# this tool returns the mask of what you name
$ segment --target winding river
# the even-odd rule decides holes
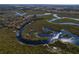
[[[19,42],[23,44],[34,45],[44,44],[48,44],[50,41],[50,39],[46,40],[34,40],[36,41],[29,39],[25,38],[27,39],[23,38],[22,33],[24,29],[25,25],[30,24],[28,23],[34,22],[29,20],[31,19],[27,19],[30,17],[28,15],[25,20],[26,20],[23,24],[23,26],[22,24],[16,33],[16,37]]]
[[[79,36],[73,34],[65,30],[63,31],[61,31],[56,34],[57,38],[56,39],[58,39],[64,42],[68,42],[74,44],[79,45]],[[47,21],[50,22],[54,22],[52,21],[63,19],[64,17],[60,17],[56,14],[52,15],[56,18],[52,18],[54,19]],[[72,25],[79,26],[79,24],[73,23],[55,23],[58,24],[63,24],[64,26],[64,24],[68,25]],[[69,35],[70,37],[71,38],[66,38],[62,37],[61,39],[60,34],[61,35],[60,33]],[[79,21],[79,19],[73,18],[69,18],[77,21]],[[54,40],[56,38],[52,37],[53,39],[50,40]],[[68,18],[70,17],[65,17],[67,18]],[[59,33],[60,35],[58,35]]]
[[[27,39],[23,38],[22,33],[24,29],[25,25],[30,24],[28,23],[34,22],[27,18],[30,16],[28,16],[24,19],[26,20],[23,24],[23,26],[22,24],[16,33],[16,37],[18,41],[24,44],[33,45],[47,44],[55,42],[56,40],[60,40],[64,42],[68,42],[76,45],[79,45],[79,37],[78,36],[71,33],[65,30],[60,30],[60,32],[56,32],[49,34],[40,34],[37,36],[44,37],[48,37],[48,40],[34,40],[36,41],[28,39],[26,38]],[[60,17],[59,17],[55,14],[52,16],[56,17],[54,19],[47,21],[50,22],[57,20],[62,18]],[[60,24],[66,24],[79,26],[79,24],[67,23],[57,23]],[[60,35],[65,34],[66,34],[70,36],[70,38],[65,38]]]

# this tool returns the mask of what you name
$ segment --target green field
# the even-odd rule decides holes
[[[30,37],[30,40],[46,40],[50,38],[46,37],[42,37],[36,36],[38,33],[49,34],[56,31],[61,31],[59,30],[65,29],[70,32],[78,36],[79,36],[79,26],[72,25],[62,24],[56,24],[59,23],[74,23],[79,24],[79,21],[72,19],[66,18],[58,20],[52,22],[48,22],[48,20],[52,20],[50,19],[55,18],[53,15],[53,14],[57,14],[60,17],[68,17],[79,18],[79,10],[75,10],[75,14],[73,8],[71,11],[70,9],[72,8],[69,8],[69,10],[62,9],[63,5],[60,9],[60,7],[55,7],[58,9],[53,9],[53,6],[43,6],[45,5],[41,6],[43,5],[38,6],[34,5],[36,6],[31,5],[33,6],[27,4],[26,6],[17,5],[15,3],[14,7],[12,3],[12,6],[6,5],[0,5],[0,54],[79,54],[79,46],[69,43],[65,42],[63,42],[59,39],[55,39],[58,41],[54,42],[50,42],[52,43],[45,45],[47,44],[44,44],[33,46],[25,44],[23,44],[17,40],[16,36],[16,32],[19,28],[21,24],[22,25],[27,19],[24,18],[30,15],[34,15],[33,17],[28,17],[31,21],[35,21],[33,22],[32,23],[25,26],[24,29],[23,33],[22,34],[24,38],[28,38],[29,39]],[[49,28],[54,29],[48,32],[44,31],[43,28],[45,27]],[[46,13],[51,13],[51,15],[45,16],[43,15]],[[41,15],[42,14],[43,16],[38,17],[35,15],[39,14]],[[69,37],[69,38],[71,37],[67,35],[63,35],[65,37]],[[58,48],[56,49],[52,48],[54,47]],[[61,9],[60,11],[58,10]],[[26,15],[21,15],[24,14]],[[32,34],[29,34],[30,33]]]
[[[50,52],[51,50],[51,48],[49,52],[48,49],[50,49],[42,45],[35,46],[31,47],[27,45],[23,45],[19,43],[16,39],[15,33],[13,33],[11,29],[6,30],[8,29],[6,28],[2,28],[4,29],[0,29],[0,53],[4,53],[7,54],[5,53],[10,54],[12,53],[13,54],[17,53],[16,54],[20,53],[23,54],[21,53],[29,54],[27,53],[34,54],[42,54],[55,53],[79,53],[79,46],[74,46],[76,45],[66,43],[66,44],[59,41],[55,43],[51,44],[48,45],[52,48],[54,46],[61,49],[61,51],[59,52],[52,52],[54,51]],[[58,51],[58,50],[57,49],[57,51]]]
[[[50,49],[42,45],[34,46],[31,47],[27,45],[24,45],[20,44],[16,38],[16,33],[13,32],[14,29],[6,27],[2,27],[4,28],[0,28],[0,53],[15,53],[13,54],[18,53],[16,54],[21,53],[26,53],[27,54],[28,53],[33,54],[31,53],[35,54],[39,54],[37,53],[41,54],[56,53],[79,53],[79,46],[76,46],[72,44],[67,43],[69,44],[67,44],[60,42],[55,43],[51,44],[48,45],[51,47],[55,46],[61,49],[63,51],[59,52],[51,52],[47,50]],[[73,33],[79,36],[79,27],[70,25],[61,25],[54,23],[56,22],[49,23],[51,22],[47,22],[49,21],[47,20],[52,18],[52,16],[48,16],[44,17],[35,19],[37,20],[32,23],[26,26],[24,31],[23,34],[25,37],[26,35],[29,31],[30,28],[32,28],[37,32],[41,32],[42,31],[42,27],[45,27],[43,26],[48,27],[49,27],[56,31],[58,31],[64,28]],[[39,38],[40,40],[44,39],[48,39],[46,38]],[[35,38],[36,41],[38,38]]]
[[[65,18],[63,19],[56,20],[53,22],[60,23],[74,23],[79,24],[79,21],[73,19]]]
[[[77,26],[71,25],[67,25],[63,24],[65,25],[59,24],[58,24],[54,22],[51,23],[46,20],[48,19],[41,19],[43,20],[39,20],[34,22],[27,26],[27,29],[32,28],[36,31],[39,32],[43,31],[42,30],[42,27],[46,26],[44,27],[49,27],[55,30],[56,31],[60,31],[61,29],[65,29],[69,31],[74,34],[78,35],[79,37],[79,27]],[[68,22],[68,21],[67,20],[67,22]],[[40,22],[41,22],[41,23],[40,24]]]
[[[0,53],[15,53],[13,54],[18,53],[51,53],[49,52],[45,49],[44,48],[42,45],[36,46],[31,47],[27,45],[23,45],[18,42],[16,38],[15,33],[13,33],[11,29],[3,28],[4,29],[0,29]]]

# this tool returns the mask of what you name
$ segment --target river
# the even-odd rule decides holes
[[[34,21],[30,21],[29,19],[28,19],[29,15],[25,18],[28,20],[29,20],[29,21],[24,22],[23,25],[22,24],[16,33],[16,37],[18,41],[24,44],[33,45],[47,44],[55,42],[57,40],[61,40],[63,42],[67,42],[77,45],[79,45],[79,37],[78,36],[71,33],[65,30],[62,30],[61,28],[60,32],[56,32],[49,34],[38,34],[38,36],[43,37],[48,37],[48,40],[34,40],[36,41],[28,39],[26,38],[27,39],[23,38],[22,33],[24,29],[23,29],[25,26],[26,25]],[[60,19],[62,18],[60,16],[59,18],[56,14],[52,15],[55,17],[53,21]],[[66,34],[70,36],[70,38],[66,38],[60,36],[64,34]],[[66,24],[73,25],[73,23],[58,23],[61,24]],[[79,26],[78,24],[74,24],[77,25]],[[50,21],[49,20],[49,22],[50,22]],[[53,30],[52,29],[52,31],[53,31]]]

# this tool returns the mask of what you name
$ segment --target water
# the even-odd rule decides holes
[[[60,38],[60,34],[59,36],[60,32],[56,34],[56,37],[52,36],[51,38],[51,40],[58,39],[59,39],[64,42],[68,42],[74,44],[79,45],[79,36],[77,36],[69,32],[65,31],[61,31],[61,33],[66,34],[72,37],[70,38],[63,38],[65,37]],[[53,21],[65,18],[73,19],[74,20],[79,21],[79,19],[66,17],[60,17],[56,14],[52,15],[57,18],[52,18],[54,19],[47,21],[49,22],[53,22]],[[72,25],[79,26],[79,24],[71,23],[58,23],[56,24],[61,24]]]
[[[27,13],[22,13],[16,12],[16,16],[23,16]]]
[[[32,22],[31,21],[29,21],[28,22],[27,21],[23,23],[23,25],[21,25],[21,27],[18,29],[18,31],[16,32],[16,37],[19,42],[23,43],[23,44],[28,44],[28,45],[39,45],[39,44],[47,44],[52,42],[52,43],[55,42],[56,40],[61,40],[62,42],[68,42],[76,45],[79,45],[79,37],[77,35],[75,35],[65,30],[62,30],[60,32],[55,32],[50,34],[37,34],[38,36],[40,36],[40,37],[48,37],[48,40],[36,40],[36,41],[33,41],[34,40],[28,39],[27,38],[25,39],[25,38],[23,38],[22,33],[24,29],[23,29],[25,26],[26,25]],[[70,38],[64,38],[64,37],[62,37],[63,34],[66,34],[70,36]],[[56,19],[58,19],[59,17],[58,18],[56,14],[54,16],[57,17]],[[64,23],[64,24],[68,24],[68,23]],[[72,25],[69,23],[70,25]],[[28,16],[27,16],[28,17]],[[27,18],[28,19],[28,18]],[[53,30],[52,30],[53,31]]]
[[[58,24],[62,24],[65,25],[63,24],[68,25],[72,25],[79,26],[79,24],[71,23],[56,23]]]
[[[49,22],[53,22],[53,21],[61,19],[62,18],[57,15],[57,14],[53,14],[53,17],[56,17],[50,20],[47,21]]]
[[[22,33],[24,29],[25,25],[26,25],[32,22],[33,21],[27,21],[23,23],[23,26],[22,24],[16,33],[16,37],[19,42],[23,44],[33,45],[31,46],[35,45],[46,44],[50,43],[49,42],[49,40],[34,40],[36,41],[29,39],[25,38],[27,39],[23,38]],[[29,20],[29,19],[28,18],[28,20]]]

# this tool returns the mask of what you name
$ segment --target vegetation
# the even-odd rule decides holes
[[[27,53],[34,54],[39,54],[37,53],[42,54],[54,53],[58,53],[56,52],[52,52],[48,51],[49,48],[42,45],[34,46],[23,45],[18,42],[16,38],[15,33],[13,33],[11,29],[6,30],[8,29],[6,28],[2,28],[4,29],[0,29],[0,46],[0,53],[5,53],[9,54],[10,53],[15,54],[16,52],[16,54],[20,53],[23,54],[21,53],[29,54]],[[60,48],[62,51],[59,53],[79,53],[79,46],[76,46],[72,44],[67,43],[63,43],[60,41],[58,41],[52,44],[49,44],[50,47],[54,47],[53,46]],[[3,35],[1,35],[1,34],[5,34]]]
[[[39,54],[37,53],[41,54],[45,54],[52,53],[50,54],[57,53],[64,53],[62,54],[67,53],[67,54],[70,53],[75,53],[75,54],[79,53],[79,46],[74,45],[69,43],[64,43],[60,41],[55,41],[57,42],[49,44],[48,43],[49,47],[41,45],[36,46],[32,46],[21,44],[18,41],[16,37],[16,32],[18,28],[16,27],[18,27],[22,24],[23,20],[24,17],[30,14],[39,14],[50,13],[50,12],[52,13],[52,8],[49,9],[48,7],[39,7],[41,8],[33,7],[28,7],[24,6],[24,7],[9,6],[5,7],[7,6],[4,7],[0,5],[0,53],[7,54],[5,53],[10,54],[12,53],[13,54],[17,53],[15,54],[23,54],[21,53],[30,54]],[[34,40],[46,40],[49,38],[45,37],[36,37],[35,34],[40,33],[49,34],[54,31],[43,32],[42,28],[45,27],[49,27],[55,31],[60,31],[61,29],[65,29],[69,31],[74,34],[78,35],[79,37],[79,28],[78,26],[70,25],[64,25],[66,24],[62,25],[61,23],[61,25],[54,22],[71,22],[79,24],[79,21],[76,21],[72,19],[64,18],[66,19],[56,20],[56,21],[51,23],[49,22],[48,21],[48,20],[54,18],[52,17],[54,16],[50,15],[49,16],[37,17],[32,18],[32,20],[36,20],[30,24],[29,24],[26,26],[25,26],[24,30],[22,34],[23,34],[24,38],[29,38],[29,33],[31,34],[31,38]],[[23,16],[16,16],[16,12],[20,12],[25,13],[27,14]],[[72,14],[69,14],[69,11],[68,14],[65,14],[66,13],[68,13],[66,12],[64,13],[59,16],[62,16],[64,14],[64,16],[67,15],[65,16],[69,15],[67,16],[73,16]],[[53,50],[53,47],[57,47],[58,48],[55,53]],[[79,14],[75,15],[74,16],[77,16],[79,19]],[[69,36],[65,35],[63,36],[67,37]]]
[[[51,53],[49,52],[45,49],[43,48],[46,48],[41,45],[37,46],[33,46],[32,48],[32,46],[24,45],[20,44],[16,38],[14,31],[13,33],[11,29],[3,28],[4,29],[0,29],[0,53],[14,53],[12,54],[18,53],[16,54],[21,53],[27,53],[25,54],[30,53],[38,53],[36,54],[41,53]],[[2,36],[2,34],[3,34],[3,35]]]
[[[78,26],[71,25],[67,25],[63,24],[65,25],[59,24],[58,24],[54,22],[51,23],[46,20],[48,19],[41,19],[43,20],[39,20],[34,22],[27,26],[27,30],[29,28],[33,28],[35,31],[40,32],[41,32],[43,27],[46,26],[44,27],[49,27],[56,31],[60,31],[61,29],[65,29],[69,31],[74,34],[78,35],[79,37],[79,30],[78,32],[79,28]],[[41,22],[41,23],[40,24],[40,22]]]
[[[73,19],[65,18],[64,19],[60,19],[53,22],[60,23],[74,23],[79,24],[79,21]]]
[[[79,46],[77,46],[73,44],[68,43],[64,43],[60,41],[56,41],[55,43],[51,44],[48,45],[51,47],[56,47],[60,49],[60,51],[58,52],[53,52],[56,53],[62,54],[60,53],[65,54],[73,54],[71,53],[76,54],[78,54],[79,52]]]

